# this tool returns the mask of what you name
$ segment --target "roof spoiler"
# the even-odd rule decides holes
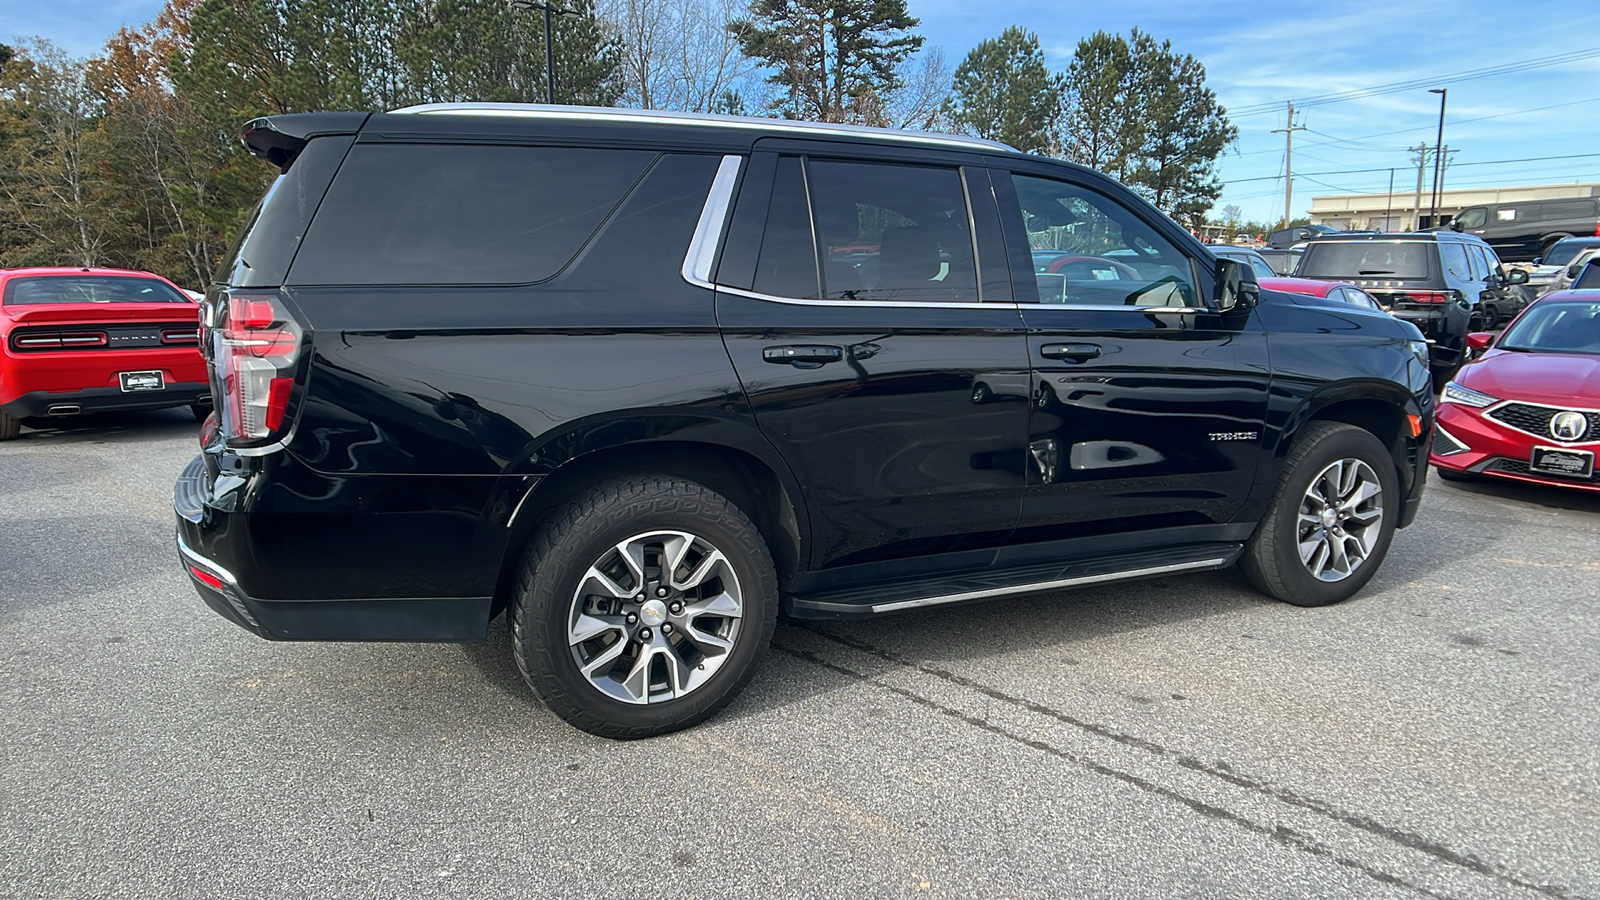
[[[287,171],[300,152],[311,139],[319,136],[357,133],[371,113],[363,112],[324,112],[275,115],[253,119],[244,124],[239,140],[250,153],[279,167],[281,171]]]

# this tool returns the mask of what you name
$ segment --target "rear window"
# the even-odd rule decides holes
[[[72,275],[68,276],[32,276],[11,278],[6,283],[3,300],[4,305],[62,304],[81,303],[191,303],[189,298],[166,283],[153,278],[125,276]]]
[[[1430,276],[1429,258],[1435,245],[1421,241],[1398,242],[1370,241],[1319,241],[1310,245],[1295,272],[1296,277],[1332,280],[1345,280],[1363,278],[1423,279]]]
[[[466,145],[359,144],[351,150],[317,212],[288,280],[296,284],[463,284],[527,283],[548,280],[572,259],[658,155],[650,151]]]
[[[1543,265],[1565,266],[1571,263],[1582,250],[1600,245],[1600,239],[1564,239],[1554,244],[1548,255],[1541,261]]]

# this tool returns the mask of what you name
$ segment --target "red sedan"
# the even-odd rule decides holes
[[[1468,347],[1487,352],[1465,366],[1443,390],[1429,461],[1446,480],[1482,476],[1600,491],[1594,460],[1600,448],[1600,291],[1583,290],[1552,293],[1531,304],[1496,340],[1491,334],[1469,334]]]
[[[1288,277],[1259,278],[1259,287],[1269,290],[1307,295],[1348,303],[1357,307],[1383,311],[1383,307],[1370,295],[1355,285],[1345,282],[1335,282]]]
[[[0,441],[18,437],[21,418],[40,416],[64,416],[87,412],[191,406],[199,418],[209,411],[209,379],[199,350],[197,305],[183,291],[163,278],[146,272],[91,268],[20,268],[0,271]]]

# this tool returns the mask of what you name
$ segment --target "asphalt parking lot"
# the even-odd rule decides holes
[[[1232,573],[1167,579],[842,624],[784,625],[751,688],[708,725],[660,739],[616,744],[575,731],[544,710],[519,681],[503,622],[479,645],[272,644],[253,637],[205,609],[174,563],[169,487],[195,449],[195,425],[186,410],[81,420],[0,447],[0,898],[511,897],[1176,897],[1600,897],[1600,497],[1513,486],[1459,486],[1432,480],[1419,523],[1399,534],[1384,569],[1364,593],[1342,606],[1308,611],[1263,600]]]

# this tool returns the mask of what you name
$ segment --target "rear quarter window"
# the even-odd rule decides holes
[[[289,276],[292,284],[494,284],[539,282],[552,277],[572,259],[658,155],[653,151],[473,145],[357,144],[349,154],[317,212]]]

